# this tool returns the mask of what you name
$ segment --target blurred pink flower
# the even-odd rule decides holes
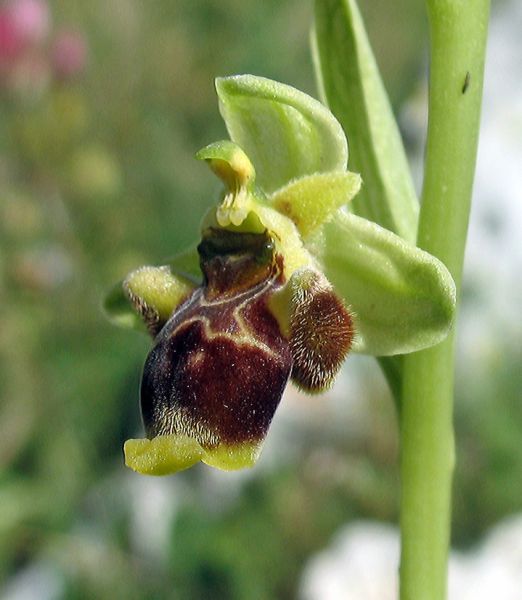
[[[5,10],[9,16],[16,32],[20,38],[24,46],[29,45],[36,45],[42,43],[49,33],[51,25],[51,17],[48,4],[45,0],[12,0],[6,4]]]
[[[0,66],[7,65],[18,57],[23,49],[23,41],[13,22],[12,18],[5,6],[0,9]]]
[[[80,32],[74,31],[63,31],[58,33],[53,43],[51,60],[54,72],[57,77],[63,79],[68,79],[81,73],[84,69],[87,63],[88,53],[87,43],[84,36]]]
[[[8,72],[17,67],[18,62],[27,52],[41,44],[49,34],[51,21],[48,5],[44,0],[11,0],[0,7],[0,71]]]

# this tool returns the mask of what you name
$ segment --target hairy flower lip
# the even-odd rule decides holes
[[[176,470],[191,462],[201,461],[224,468],[237,468],[254,463],[291,372],[292,360],[288,340],[282,335],[277,321],[268,308],[267,298],[284,283],[282,259],[274,253],[274,246],[268,234],[237,233],[211,229],[206,231],[199,248],[204,281],[174,313],[158,335],[144,367],[141,390],[142,417],[149,440],[167,437],[170,441],[150,443],[133,442],[127,449],[128,463],[148,471],[155,455],[160,464]],[[178,449],[180,439],[184,440],[181,446],[183,461],[165,458],[165,448]],[[158,443],[163,453],[157,454]]]
[[[203,282],[174,313],[158,334],[143,371],[141,390],[142,415],[148,440],[129,440],[125,447],[126,464],[136,471],[147,474],[165,474],[185,469],[199,461],[223,469],[234,469],[252,466],[258,457],[272,419],[290,377],[303,389],[314,392],[328,387],[349,349],[353,335],[351,318],[322,274],[307,268],[295,273],[290,282],[285,282],[284,257],[277,253],[275,241],[266,229],[263,234],[238,232],[217,228],[209,228],[204,231],[199,251]],[[293,292],[286,298],[290,308],[288,328],[277,317],[278,307],[269,301],[285,287]]]

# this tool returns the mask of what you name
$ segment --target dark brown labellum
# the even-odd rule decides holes
[[[217,229],[208,231],[199,247],[204,283],[174,313],[158,335],[144,367],[141,389],[141,406],[147,437],[169,434],[183,434],[196,439],[203,447],[212,448],[221,444],[232,445],[246,442],[255,444],[263,440],[286,385],[293,364],[288,340],[282,335],[277,321],[268,308],[267,302],[271,294],[283,284],[282,259],[275,255],[273,245],[268,234],[239,234]]]
[[[248,448],[253,461],[265,437],[290,375],[297,385],[308,392],[322,391],[331,384],[350,348],[354,334],[352,317],[325,277],[314,269],[304,269],[295,273],[280,297],[286,298],[287,290],[291,290],[288,307],[291,321],[282,328],[273,311],[278,310],[269,301],[285,284],[282,257],[276,253],[273,241],[268,234],[236,233],[221,229],[208,229],[198,248],[204,281],[173,314],[158,334],[144,366],[141,388],[141,407],[148,439],[171,434],[193,438],[206,450],[225,449],[226,454],[236,447]]]

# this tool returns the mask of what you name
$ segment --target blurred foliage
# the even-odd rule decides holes
[[[0,61],[0,579],[11,588],[25,573],[44,573],[49,585],[40,598],[293,598],[299,576],[308,556],[325,545],[339,526],[357,517],[394,521],[397,516],[396,421],[389,398],[367,378],[365,398],[369,419],[366,429],[350,437],[350,416],[332,420],[315,418],[299,429],[293,458],[283,458],[278,467],[261,468],[236,481],[237,493],[225,493],[203,467],[157,484],[123,470],[121,444],[140,429],[137,400],[140,370],[148,339],[110,327],[100,309],[103,291],[136,265],[159,262],[197,238],[198,221],[216,192],[214,180],[192,156],[201,146],[225,136],[213,88],[214,76],[250,72],[281,80],[314,94],[308,45],[311,5],[298,0],[141,2],[134,0],[51,1],[49,30],[15,66]],[[456,482],[455,542],[471,542],[502,515],[522,509],[522,425],[520,356],[507,346],[460,384],[457,417],[460,457]],[[395,106],[409,94],[424,66],[424,17],[418,1],[401,0],[400,5],[374,0],[363,5]],[[58,39],[63,31],[75,34],[57,63]],[[158,515],[166,543],[153,536],[150,523]],[[328,400],[312,399],[318,413],[332,409]],[[154,485],[162,490],[156,507]]]
[[[520,442],[522,438],[522,404],[521,400],[522,380],[522,347],[503,343],[496,347],[493,342],[491,348],[486,349],[482,370],[471,373],[465,379],[460,381],[456,417],[458,461],[455,478],[455,490],[453,524],[453,534],[456,541],[462,545],[475,541],[478,536],[505,516],[522,511],[522,448]]]

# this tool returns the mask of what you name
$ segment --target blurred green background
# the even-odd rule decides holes
[[[358,518],[397,522],[398,510],[397,428],[393,406],[383,380],[372,361],[355,358],[329,396],[308,399],[290,390],[259,466],[247,474],[218,474],[202,466],[168,479],[148,479],[125,470],[122,459],[122,441],[139,433],[138,387],[141,367],[150,342],[143,336],[111,327],[100,310],[104,291],[135,266],[159,263],[197,238],[199,220],[218,190],[213,176],[192,156],[201,146],[227,136],[218,112],[212,79],[219,75],[249,72],[284,81],[316,96],[308,44],[312,6],[300,0],[224,1],[52,0],[12,0],[0,4],[0,590],[38,589],[38,594],[19,598],[195,598],[265,599],[294,598],[306,559],[326,545],[339,526]],[[522,510],[522,461],[521,346],[499,340],[470,368],[459,370],[456,417],[459,452],[455,489],[454,544],[464,548],[505,515]],[[370,0],[361,4],[396,112],[418,91],[426,66],[426,27],[422,2]],[[19,2],[26,46],[12,35],[6,15]],[[481,293],[469,285],[464,302],[472,305]]]

